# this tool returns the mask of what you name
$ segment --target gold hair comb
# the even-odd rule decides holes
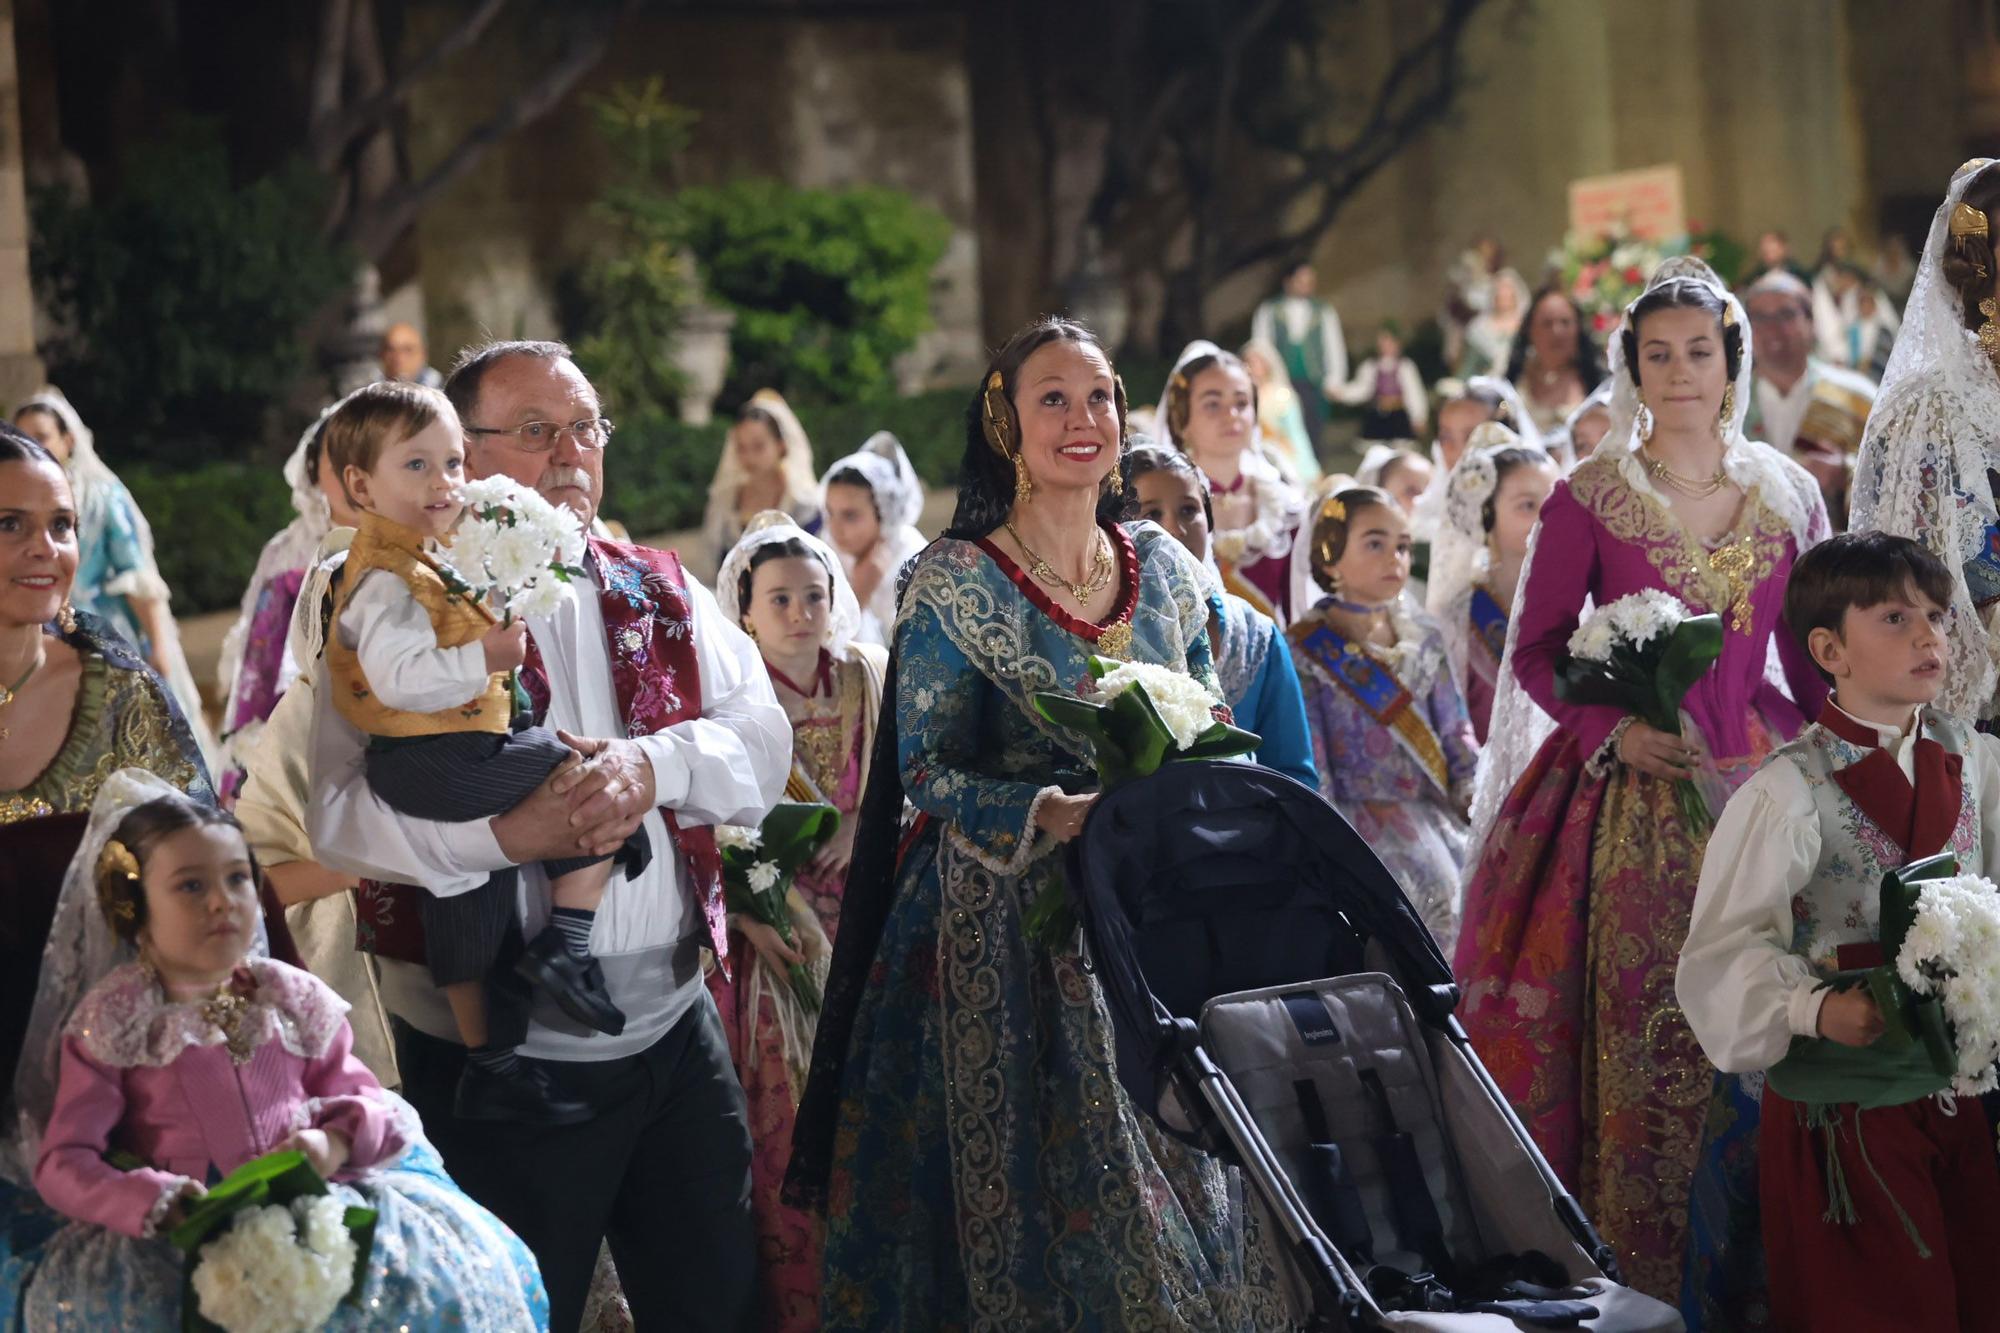
[[[1337,496],[1331,496],[1323,504],[1320,511],[1320,518],[1344,523],[1347,519],[1347,510],[1343,501]]]
[[[1955,237],[1987,237],[1989,233],[1989,220],[1986,213],[1961,202],[1955,206],[1949,220],[1949,234]]]
[[[130,849],[115,837],[106,843],[98,859],[97,866],[99,877],[114,872],[129,880],[137,880],[140,876],[139,864]]]

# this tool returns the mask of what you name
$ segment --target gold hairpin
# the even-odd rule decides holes
[[[99,877],[115,871],[127,880],[137,880],[140,876],[139,864],[130,849],[116,838],[107,841],[100,855],[97,865]]]
[[[1989,220],[1986,213],[1970,206],[1961,201],[1954,208],[1949,220],[1949,234],[1955,237],[1987,237],[1989,233]]]

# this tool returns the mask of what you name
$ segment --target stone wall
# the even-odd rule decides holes
[[[1847,225],[1871,251],[1883,202],[1913,192],[1934,201],[1965,154],[1956,0],[1693,0],[1672,4],[1604,4],[1599,0],[1538,0],[1531,6],[1497,5],[1472,26],[1466,53],[1468,84],[1450,118],[1384,169],[1353,199],[1318,254],[1323,286],[1343,312],[1352,342],[1380,317],[1423,318],[1439,306],[1445,270],[1458,250],[1480,232],[1493,232],[1531,283],[1567,223],[1567,185],[1574,178],[1676,161],[1683,170],[1687,216],[1749,242],[1765,227],[1785,228],[1808,264],[1826,227]]]
[[[958,15],[913,14],[865,17],[707,14],[635,20],[623,28],[610,56],[551,115],[497,147],[481,165],[426,209],[417,226],[422,307],[437,361],[480,336],[548,336],[558,331],[561,283],[599,239],[588,210],[607,170],[585,99],[623,82],[659,75],[667,97],[702,113],[684,171],[695,184],[760,174],[815,188],[869,184],[899,187],[942,212],[955,226],[949,249],[936,271],[933,303],[936,325],[899,370],[907,387],[969,381],[981,362],[977,237],[974,229],[969,92],[963,62],[964,29]],[[411,152],[419,167],[445,151],[492,104],[495,92],[550,55],[524,39],[488,41],[476,62],[456,62],[448,75],[427,84],[411,116]],[[391,309],[408,313],[415,296],[407,291],[390,295]]]
[[[43,380],[43,366],[37,354],[28,259],[28,234],[12,0],[0,0],[0,403],[12,404],[29,395]]]

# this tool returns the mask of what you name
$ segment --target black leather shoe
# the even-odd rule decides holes
[[[522,1061],[506,1071],[496,1071],[467,1062],[454,1092],[454,1116],[464,1120],[552,1126],[572,1125],[590,1120],[594,1114],[592,1107],[565,1092],[545,1069]]]
[[[625,1014],[611,1002],[599,963],[593,958],[581,957],[571,952],[559,929],[551,924],[529,942],[513,970],[549,994],[569,1018],[608,1035],[620,1035],[625,1028]]]

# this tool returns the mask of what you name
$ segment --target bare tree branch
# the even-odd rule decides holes
[[[1303,256],[1331,224],[1349,197],[1390,159],[1443,113],[1453,99],[1459,75],[1458,60],[1462,31],[1482,0],[1450,0],[1435,29],[1400,55],[1381,84],[1365,122],[1345,144],[1301,154],[1301,170],[1259,204],[1279,210],[1268,216],[1282,217],[1294,201],[1316,187],[1321,191],[1318,206],[1303,225],[1288,231],[1281,228],[1260,241],[1231,248],[1216,264],[1217,276],[1227,276],[1257,263]],[[1414,81],[1427,75],[1427,82],[1413,90]]]
[[[351,0],[322,0],[319,34],[315,47],[313,71],[310,77],[308,110],[309,126],[316,127],[326,118],[335,114],[339,106],[346,63],[346,46],[350,23]]]
[[[402,185],[359,207],[343,229],[343,235],[365,259],[378,259],[415,218],[424,203],[470,171],[487,152],[506,137],[547,114],[604,55],[618,20],[635,8],[638,0],[626,0],[615,9],[601,9],[579,20],[560,58],[545,67],[535,81],[507,100],[494,114],[466,134],[454,149],[421,178]]]
[[[331,169],[351,141],[407,101],[420,81],[449,59],[476,43],[511,0],[482,0],[474,10],[385,87],[348,107],[329,106],[323,115],[316,101],[308,135],[308,150],[313,161],[323,170]],[[329,5],[345,9],[350,0],[328,0]],[[371,5],[374,0],[360,0]]]

